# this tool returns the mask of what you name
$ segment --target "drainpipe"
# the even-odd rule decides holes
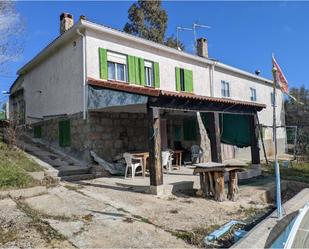
[[[87,82],[86,75],[87,70],[86,69],[86,38],[85,34],[81,33],[79,29],[77,29],[77,34],[81,36],[82,36],[83,42],[82,40],[83,57],[83,118],[85,121],[87,117],[86,114],[86,110],[87,112],[86,105],[87,101],[86,96],[86,86]]]
[[[217,66],[217,61],[214,61],[212,65],[211,66],[210,81],[210,96],[213,97],[214,97],[214,71],[216,64]]]

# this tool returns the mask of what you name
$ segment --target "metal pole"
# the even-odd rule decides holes
[[[277,68],[273,66],[272,70],[274,82],[273,87],[273,132],[274,148],[275,152],[274,165],[275,169],[276,185],[276,199],[277,213],[277,217],[280,219],[282,216],[281,195],[280,172],[278,160],[277,151],[277,147],[276,120],[276,96],[277,76]]]

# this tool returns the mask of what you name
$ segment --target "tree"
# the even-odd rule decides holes
[[[289,126],[298,126],[297,143],[297,149],[299,154],[308,154],[309,150],[309,90],[303,86],[299,88],[291,88],[290,94],[297,99],[297,101],[303,104],[298,103],[294,100],[290,98],[285,101],[286,125]]]
[[[22,35],[24,28],[24,24],[20,15],[17,11],[15,7],[15,3],[12,1],[0,1],[0,74],[7,71],[6,67],[8,63],[14,61],[18,60],[22,53],[23,49],[23,44]]]
[[[125,24],[124,29],[125,32],[159,43],[175,48],[177,48],[177,43],[176,39],[172,36],[167,38],[165,36],[167,27],[168,17],[166,11],[162,8],[161,4],[161,0],[148,1],[142,0],[138,0],[137,2],[132,4],[128,11],[128,17],[129,21]],[[180,42],[180,46],[183,50],[184,45]]]

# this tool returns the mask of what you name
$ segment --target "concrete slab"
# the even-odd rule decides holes
[[[0,198],[10,197],[15,198],[22,198],[20,197],[26,198],[43,194],[47,193],[47,188],[44,186],[38,186],[34,187],[22,189],[10,190],[3,191],[0,191]]]
[[[265,248],[268,241],[273,228],[277,225],[279,221],[276,217],[276,211],[267,218],[260,223],[249,232],[244,238],[231,247],[234,248]],[[304,189],[290,200],[283,204],[283,208],[285,212],[286,216],[287,216],[297,211],[301,208],[308,202],[309,198],[309,188]]]

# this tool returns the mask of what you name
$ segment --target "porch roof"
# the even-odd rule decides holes
[[[89,77],[88,78],[88,85],[121,91],[143,95],[151,97],[150,102],[151,106],[162,107],[168,109],[185,109],[199,111],[197,110],[205,111],[209,108],[209,111],[223,111],[227,109],[232,112],[244,112],[248,111],[253,112],[260,111],[264,108],[266,108],[266,105],[252,102],[235,100],[223,98],[211,97],[199,95],[191,93],[177,92],[162,90],[149,87],[140,86],[136,85],[132,85],[121,83],[116,81],[104,80],[99,80]]]

